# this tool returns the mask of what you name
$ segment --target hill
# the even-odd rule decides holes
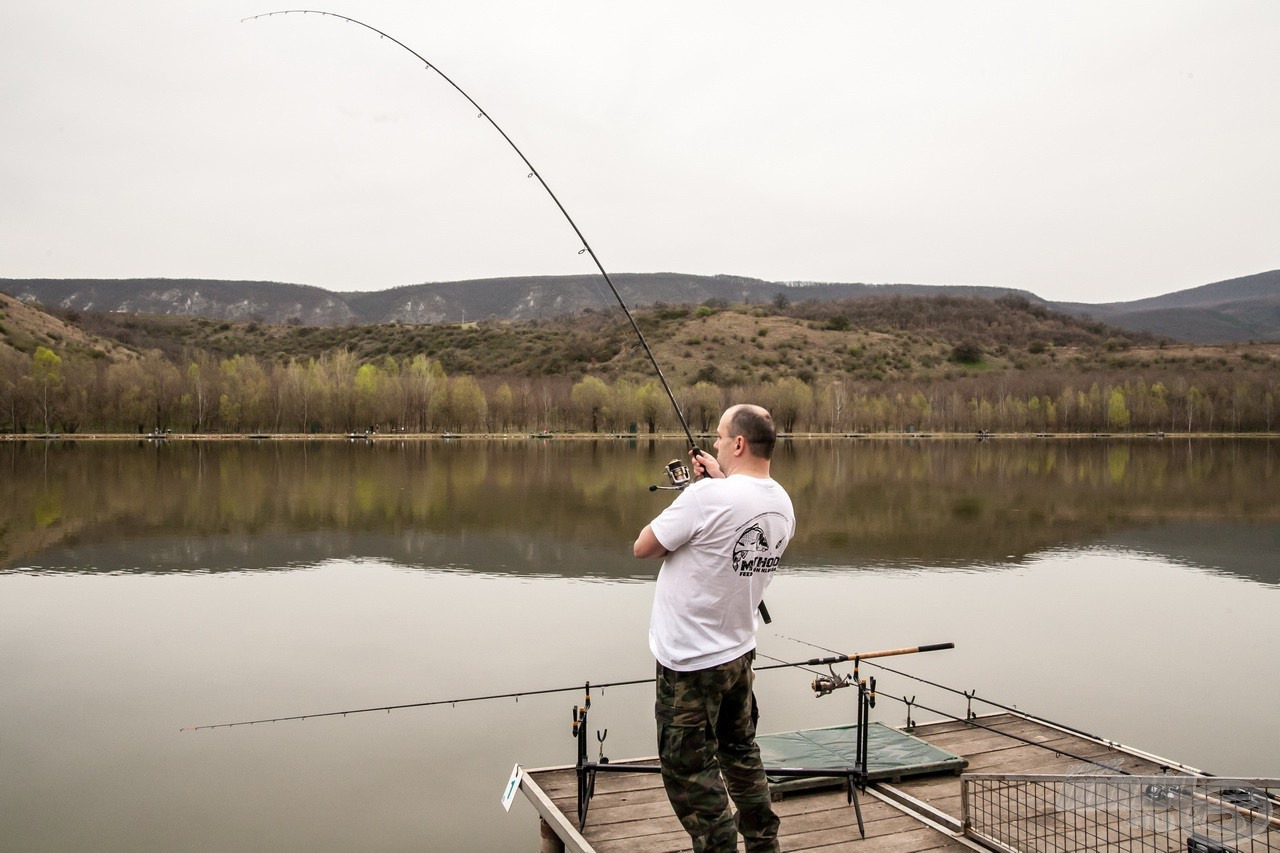
[[[599,275],[498,278],[416,284],[381,291],[341,293],[310,286],[273,282],[154,279],[99,280],[79,279],[0,279],[0,292],[52,308],[107,313],[154,314],[204,317],[209,319],[317,326],[390,323],[428,324],[474,320],[536,320],[578,314],[585,310],[606,310],[617,303]],[[820,300],[891,295],[962,295],[996,297],[1013,292],[1011,288],[899,284],[817,283],[773,282],[731,275],[702,276],[673,273],[613,274],[612,279],[630,308],[658,304],[698,304],[713,300],[734,303],[770,303],[781,295],[788,301]]]
[[[0,290],[24,301],[75,311],[204,317],[208,319],[313,326],[337,326],[391,323],[432,324],[486,320],[542,320],[611,308],[616,302],[599,275],[496,278],[415,284],[380,291],[343,293],[310,286],[277,282],[180,279],[0,279]],[[1280,271],[1274,271],[1131,302],[1094,304],[1048,302],[1027,291],[998,287],[900,284],[777,282],[732,275],[703,276],[674,273],[615,274],[612,278],[629,307],[669,304],[805,302],[880,298],[888,296],[975,296],[991,298],[1012,294],[1068,314],[1104,321],[1116,327],[1186,342],[1209,343],[1280,340]]]
[[[1280,269],[1269,272],[1218,282],[1142,300],[1092,305],[1079,303],[1051,303],[1055,309],[1078,316],[1088,316],[1125,329],[1141,331],[1177,340],[1205,343],[1223,343],[1252,341],[1280,341]]]
[[[0,354],[7,355],[22,353],[30,355],[41,345],[66,356],[94,359],[122,360],[133,356],[134,352],[116,340],[95,334],[62,317],[55,316],[37,306],[29,305],[0,292]]]
[[[394,323],[337,327],[39,308],[5,297],[0,352],[0,431],[136,431],[172,427],[194,431],[463,431],[547,429],[617,430],[674,427],[644,351],[618,308],[531,321],[487,320],[429,325]],[[1086,431],[1130,427],[1148,430],[1271,430],[1278,414],[1280,345],[1180,345],[1058,312],[1025,296],[1007,294],[995,300],[972,296],[880,296],[794,302],[667,304],[636,310],[636,318],[694,428],[706,432],[727,399],[754,398],[771,407],[784,430],[941,430]],[[60,358],[34,358],[41,345]]]
[[[956,348],[967,348],[971,361],[1004,366],[1051,360],[1066,352],[1109,355],[1117,350],[1156,343],[1155,338],[1055,312],[1022,296],[1007,295],[995,300],[970,296],[886,296],[798,302],[789,306],[723,303],[664,305],[634,311],[638,323],[671,381],[682,383],[706,380],[735,385],[781,378],[927,379],[957,369]],[[176,363],[199,351],[221,359],[248,355],[277,364],[348,350],[360,362],[427,356],[439,362],[447,373],[489,377],[579,377],[591,373],[611,378],[648,379],[653,370],[621,311],[617,307],[542,320],[420,324],[393,323],[334,327],[219,321],[198,317],[65,312],[84,333],[139,351],[157,351]]]

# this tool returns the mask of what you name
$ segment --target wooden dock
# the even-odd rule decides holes
[[[959,773],[872,782],[860,798],[867,837],[859,838],[856,816],[843,787],[775,793],[775,808],[781,818],[781,844],[783,851],[820,850],[824,853],[902,853],[937,850],[987,850],[962,834],[962,787]],[[669,807],[658,773],[598,774],[585,829],[577,831],[576,775],[573,766],[525,771],[521,790],[542,816],[543,851],[556,850],[643,853],[689,850],[689,839]],[[967,773],[1070,774],[1101,764],[1120,772],[1146,776],[1161,774],[1171,763],[1109,742],[1078,735],[1016,714],[1004,713],[975,718],[976,725],[955,721],[916,725],[914,736],[969,760]]]

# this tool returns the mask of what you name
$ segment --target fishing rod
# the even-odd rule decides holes
[[[513,699],[517,702],[523,697],[583,691],[583,686],[578,684],[570,687],[562,687],[418,702],[248,720],[234,722],[191,726],[180,728],[182,732],[321,718],[378,712],[383,712],[444,705],[452,705],[501,699]],[[954,648],[954,643],[942,643],[908,648],[857,653],[793,662],[786,662],[755,668],[759,671],[832,664],[866,659],[949,649]],[[647,678],[593,684],[586,682],[588,695],[592,686],[601,690],[611,687],[620,687],[653,683],[655,678]]]
[[[478,111],[478,117],[484,118],[498,132],[529,170],[527,177],[534,177],[548,194],[583,246],[577,254],[587,253],[602,276],[630,324],[655,371],[687,439],[692,456],[697,457],[702,455],[673,391],[643,333],[612,279],[586,238],[561,201],[537,169],[511,138],[482,106],[437,66],[409,46],[383,31],[366,23],[344,15],[320,10],[294,9],[269,12],[244,18],[241,22],[295,13],[320,15],[355,24],[392,42],[422,62],[427,70],[435,72]],[[671,483],[669,487],[652,486],[650,492],[665,488],[681,490],[692,481],[688,469],[678,460],[674,460],[666,466],[666,473]],[[763,599],[757,607],[761,620],[767,625],[773,620]]]
[[[297,13],[305,15],[312,14],[333,18],[360,26],[399,46],[423,63],[426,69],[437,74],[471,104],[478,112],[478,117],[484,118],[503,138],[529,169],[528,177],[536,178],[571,227],[583,247],[577,254],[588,254],[622,309],[655,371],[685,434],[692,452],[696,456],[701,454],[686,419],[660,366],[638,324],[611,278],[581,230],[541,174],[511,138],[483,107],[437,66],[412,48],[382,30],[348,16],[326,11],[310,9],[291,9],[270,12],[243,18],[241,22]]]
[[[1083,757],[1007,732],[979,723],[977,716],[972,709],[972,702],[976,701],[1105,745],[1135,751],[1130,747],[1066,724],[1008,705],[978,696],[976,690],[964,691],[892,668],[882,663],[868,662],[869,665],[893,674],[966,698],[968,704],[963,718],[959,716],[924,705],[916,701],[914,696],[910,700],[887,694],[890,698],[907,705],[908,725],[911,726],[910,713],[913,707],[937,714],[947,719],[961,722],[999,734],[1016,741],[1048,750],[1057,754],[1127,775],[1132,775],[1129,771],[1117,770],[1110,765],[1090,758]],[[1155,756],[1147,756],[1169,767],[1196,774],[1204,772],[1187,765]],[[779,634],[780,638],[825,651],[835,653],[832,649],[804,640]],[[821,685],[831,685],[830,677],[818,673],[814,683],[815,692],[819,692]],[[852,686],[846,679],[846,683],[836,683],[835,687]],[[825,693],[834,688],[827,687]]]
[[[1020,709],[978,696],[976,691],[964,691],[917,676],[897,670],[880,663],[869,664],[892,674],[907,678],[956,695],[964,696],[969,703],[967,717],[973,720],[972,702],[976,701],[1005,711],[1013,712],[1038,722],[1059,728],[1080,736],[1101,741],[1106,741],[1102,737],[1079,729]],[[779,634],[780,638],[805,645],[819,650],[834,653],[834,651],[818,644],[788,636]]]

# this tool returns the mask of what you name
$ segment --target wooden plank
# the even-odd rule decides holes
[[[957,850],[966,851],[970,849],[958,841],[926,828],[917,828],[910,831],[884,837],[860,839],[855,835],[853,839],[845,839],[831,843],[810,843],[817,839],[809,839],[803,842],[809,846],[790,846],[789,840],[782,841],[781,846],[784,851],[812,850],[821,853],[923,853],[936,850]]]
[[[985,728],[974,728],[940,733],[929,737],[927,742],[942,749],[964,756],[977,752],[1001,748],[1001,744],[1017,743],[1016,736],[1038,743],[1045,742],[1055,742],[1067,739],[1080,741],[1073,736],[1065,735],[1055,730],[1042,728],[1030,723],[1026,723],[1019,725],[1003,725]]]
[[[614,793],[662,786],[660,774],[640,772],[617,772],[608,771],[597,773],[595,787],[597,793]],[[576,796],[577,784],[576,770],[571,769],[538,773],[539,784],[550,797],[568,796]]]
[[[651,789],[628,792],[610,796],[598,796],[592,799],[590,815],[595,816],[603,811],[632,808],[643,809],[655,804],[659,805],[669,803],[664,787],[658,787]],[[576,811],[576,796],[551,798],[557,805],[568,811]]]
[[[591,847],[570,821],[550,800],[532,777],[526,774],[521,776],[520,789],[538,812],[542,819],[564,843],[566,850],[575,853],[591,853]]]
[[[923,822],[919,816],[909,813],[910,803],[899,808],[874,796],[860,796],[867,838],[858,838],[856,816],[842,787],[811,791],[791,791],[776,797],[774,807],[782,820],[781,839],[784,851],[812,850],[827,853],[903,853],[933,850],[971,850],[973,844]],[[985,730],[957,720],[918,725],[913,735],[941,748],[968,758],[971,772],[1012,773],[1067,773],[1077,771],[1083,759],[1102,761],[1129,772],[1156,773],[1159,764],[1012,714],[995,714],[979,718]],[[588,847],[601,852],[658,853],[689,849],[689,839],[671,810],[659,774],[598,772],[586,830],[579,836]],[[960,778],[953,774],[909,778],[891,787],[959,821],[961,810]],[[532,772],[549,808],[562,815],[558,826],[575,824],[577,778],[571,767]],[[1079,831],[1065,826],[1050,804],[1045,814],[1023,823],[1023,827],[1034,832],[1064,834]],[[1031,741],[1030,745],[1005,736],[1010,733]],[[936,824],[942,817],[925,812]]]
[[[837,850],[862,851],[869,853],[914,853],[918,851],[941,849],[969,849],[945,835],[903,816],[900,822],[884,828],[888,831],[881,834],[873,834],[869,824],[867,838],[860,838],[855,824],[841,827],[832,827],[797,833],[785,833],[779,837],[780,845],[784,851],[820,850],[824,853]]]

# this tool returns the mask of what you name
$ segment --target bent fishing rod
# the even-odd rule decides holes
[[[541,174],[511,138],[483,107],[437,66],[412,48],[382,30],[348,16],[326,11],[310,9],[292,9],[269,12],[244,18],[241,22],[292,14],[313,14],[352,23],[372,32],[400,47],[424,64],[425,69],[436,73],[478,111],[478,117],[483,118],[498,132],[529,170],[528,177],[536,178],[570,226],[583,247],[577,254],[588,254],[619,304],[654,369],[686,436],[691,450],[695,456],[702,454],[694,439],[686,419],[664,374],[638,324],[611,278],[579,227]]]
[[[569,687],[562,687],[418,702],[240,721],[227,723],[197,725],[180,728],[180,732],[184,732],[331,717],[419,708],[514,698],[517,702],[524,697],[583,691],[583,685],[579,684]],[[891,656],[954,649],[954,643],[948,642],[914,647],[837,655],[803,661],[785,662],[754,668],[759,671],[788,668],[838,664]],[[655,678],[646,678],[593,684],[585,682],[588,694],[593,686],[598,689],[653,683]]]

